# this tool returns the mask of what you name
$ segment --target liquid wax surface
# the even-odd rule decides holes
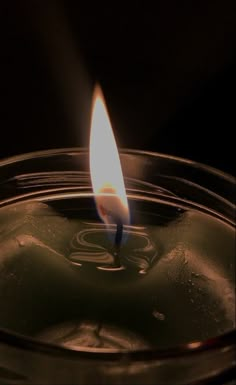
[[[96,217],[90,200],[70,199],[53,202],[25,202],[0,209],[0,327],[55,343],[75,348],[86,347],[113,349],[137,349],[151,346],[166,347],[219,335],[235,327],[235,230],[221,221],[199,211],[185,211],[173,206],[149,203],[149,208],[136,202],[132,224],[124,229],[124,240],[120,253],[120,258],[123,269],[110,269],[113,265],[113,254],[112,250],[115,228],[106,229]]]

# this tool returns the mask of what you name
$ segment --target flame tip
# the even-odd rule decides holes
[[[96,83],[94,87],[93,96],[93,101],[95,102],[97,99],[98,98],[102,99],[105,105],[105,101],[101,86],[100,85],[99,83]]]

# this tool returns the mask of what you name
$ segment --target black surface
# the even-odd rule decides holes
[[[1,127],[0,158],[19,153],[49,148],[88,145],[89,98],[92,84],[98,79],[103,89],[118,142],[121,147],[137,148],[167,153],[185,157],[217,167],[235,175],[235,145],[234,134],[236,123],[235,111],[236,19],[235,0],[200,2],[165,0],[154,2],[123,2],[21,1],[0,2],[1,43],[0,58],[1,108],[0,121]]]

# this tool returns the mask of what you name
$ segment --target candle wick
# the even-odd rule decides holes
[[[121,268],[122,266],[120,260],[120,251],[123,234],[123,223],[119,215],[116,215],[111,211],[104,207],[105,206],[100,205],[99,207],[100,209],[104,216],[105,215],[109,216],[112,218],[112,222],[116,224],[116,231],[114,243],[113,247],[112,252],[114,259],[114,268]]]
[[[117,218],[116,221],[117,229],[116,227],[115,243],[115,247],[119,249],[120,249],[121,241],[122,241],[123,231],[123,223],[120,218]]]
[[[120,257],[120,249],[122,240],[123,232],[123,223],[119,217],[115,217],[114,219],[116,223],[116,231],[114,244],[113,253],[114,259],[114,263],[116,267],[120,267],[121,266]]]

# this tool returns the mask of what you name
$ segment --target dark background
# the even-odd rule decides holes
[[[2,1],[0,7],[1,43],[0,57],[1,107],[0,122],[1,128],[0,157],[42,149],[73,146],[88,146],[90,98],[94,82],[99,81],[104,92],[115,133],[120,147],[145,149],[182,156],[214,166],[235,175],[235,148],[234,133],[236,125],[235,100],[236,30],[236,0],[190,1],[159,0],[154,2],[142,1],[137,2],[99,1],[25,1]]]

